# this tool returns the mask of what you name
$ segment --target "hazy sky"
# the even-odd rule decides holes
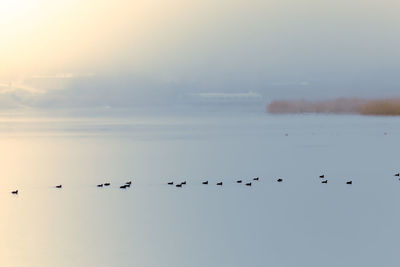
[[[389,97],[399,95],[400,43],[400,2],[381,0],[347,0],[331,1],[309,0],[224,0],[214,1],[166,0],[106,1],[58,0],[2,0],[0,4],[0,30],[1,34],[0,51],[0,87],[2,94],[15,94],[15,90],[42,96],[52,90],[73,90],[68,94],[79,98],[79,93],[89,86],[93,91],[95,87],[117,87],[122,78],[124,90],[117,89],[119,95],[169,88],[173,93],[222,92],[257,92],[267,99],[283,97],[332,97],[364,95]]]

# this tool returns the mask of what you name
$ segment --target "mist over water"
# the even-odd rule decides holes
[[[353,266],[374,267],[398,267],[400,181],[393,175],[400,172],[398,157],[400,128],[400,115],[399,87],[400,1],[356,0],[321,1],[317,0],[204,0],[198,1],[176,0],[90,0],[1,0],[0,5],[0,266],[23,267],[75,266],[80,267],[137,266],[206,267],[321,267]],[[180,188],[166,184],[172,180],[175,184],[188,181]],[[132,181],[131,188],[119,189],[127,181]],[[322,173],[328,182],[321,184]],[[96,187],[109,182],[110,186]]]

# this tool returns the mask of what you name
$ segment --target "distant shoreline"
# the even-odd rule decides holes
[[[354,114],[382,116],[400,116],[400,98],[380,99],[370,99],[370,100],[354,98],[340,98],[336,99],[320,101],[296,100],[279,100],[273,101],[267,105],[267,112],[273,114],[288,114],[311,113],[322,113],[345,114]]]

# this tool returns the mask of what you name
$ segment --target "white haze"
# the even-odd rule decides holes
[[[57,5],[43,1],[24,13],[26,20],[5,20],[2,48],[3,67],[0,71],[1,80],[0,107],[35,107],[46,108],[104,106],[166,105],[171,106],[184,102],[188,95],[228,93],[245,94],[253,92],[262,96],[259,106],[264,106],[268,101],[279,98],[332,98],[345,96],[386,97],[398,96],[399,47],[400,43],[399,24],[400,4],[396,1],[359,0],[341,1],[317,1],[313,0],[285,1],[182,1],[178,0],[162,1],[137,1],[128,3],[124,1],[101,1],[91,5],[87,2],[72,1]],[[42,20],[36,22],[34,14],[42,14]]]

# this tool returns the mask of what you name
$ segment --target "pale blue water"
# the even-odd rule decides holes
[[[398,266],[400,183],[393,175],[400,170],[399,152],[400,118],[322,115],[272,116],[263,113],[250,112],[246,113],[204,113],[181,115],[67,117],[45,116],[32,118],[9,116],[0,121],[0,205],[2,213],[0,219],[0,266],[243,266]],[[235,184],[236,178],[248,181],[257,176],[261,179],[251,187]],[[170,180],[189,182],[183,189],[165,185]],[[133,180],[133,187],[123,192],[117,187],[128,180]],[[95,188],[96,183],[112,182],[111,188]],[[324,172],[329,184],[321,184],[318,176]],[[9,193],[18,187],[20,194],[15,196]],[[52,187],[58,184],[64,184],[61,191]],[[284,183],[274,182],[279,177],[284,178]],[[209,180],[210,185],[201,185],[202,180]],[[225,182],[221,188],[214,184],[220,181]],[[348,180],[353,180],[353,186],[344,184]]]

